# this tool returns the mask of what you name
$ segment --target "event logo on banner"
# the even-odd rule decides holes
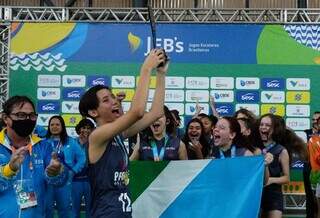
[[[214,89],[234,89],[234,78],[232,77],[211,77],[210,84],[211,82],[211,88]]]
[[[39,100],[37,103],[37,109],[38,113],[59,113],[60,111],[60,102],[58,101],[47,101]]]
[[[210,95],[214,97],[214,101],[217,102],[233,102],[234,100],[234,92],[229,90],[212,90],[210,93]]]
[[[186,108],[185,114],[188,115],[194,115],[196,111],[196,104],[192,103],[186,103],[185,110]],[[209,114],[209,108],[208,104],[201,104],[200,102],[199,106],[201,110],[201,113],[204,113]]]
[[[283,78],[262,78],[261,83],[261,88],[267,90],[284,90],[285,88],[285,83]]]
[[[135,86],[135,77],[133,76],[112,76],[111,81],[111,85],[112,87],[121,88],[134,88]]]
[[[42,100],[59,100],[60,98],[60,88],[38,88],[37,91],[37,99]]]
[[[82,88],[64,88],[62,92],[63,100],[80,100],[80,97],[84,94],[85,90]]]
[[[287,89],[290,90],[310,90],[310,79],[302,78],[287,78],[286,81]]]
[[[260,87],[260,85],[259,78],[242,77],[238,77],[237,79],[236,77],[236,88],[239,89],[259,89]]]
[[[59,87],[61,84],[61,76],[59,75],[38,75],[37,85],[40,87]]]
[[[104,76],[88,76],[87,81],[87,86],[90,87],[98,85],[110,86],[111,82],[110,81],[110,77]]]
[[[258,103],[259,101],[259,92],[257,91],[238,91],[237,90],[236,95],[237,102],[242,103]]]
[[[231,116],[233,115],[235,111],[234,110],[234,105],[230,103],[229,104],[227,103],[217,103],[216,106],[216,110],[220,116]]]
[[[63,83],[62,83],[64,87],[85,87],[86,83],[85,84],[86,78],[84,75],[64,75],[62,79]]]

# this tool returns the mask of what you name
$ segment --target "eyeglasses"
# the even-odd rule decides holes
[[[9,115],[15,115],[13,116],[17,117],[18,120],[24,120],[29,119],[34,121],[37,120],[38,114],[34,113],[16,112],[18,113],[12,113]]]

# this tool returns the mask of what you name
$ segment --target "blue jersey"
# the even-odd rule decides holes
[[[139,159],[142,160],[153,160],[155,159],[154,155],[155,156],[154,152],[158,153],[156,154],[161,154],[161,149],[163,149],[164,150],[163,157],[160,158],[160,160],[179,160],[179,153],[178,155],[180,144],[180,140],[179,138],[170,136],[171,137],[164,137],[160,140],[141,140],[141,142],[139,150]],[[152,148],[152,144],[157,146],[156,147],[156,151]]]
[[[44,141],[40,141],[40,138],[35,136],[31,136],[32,151],[25,154],[24,160],[16,176],[10,178],[4,177],[0,172],[0,217],[3,218],[41,218],[45,216],[45,196],[48,183],[49,184],[60,186],[66,183],[68,176],[68,171],[64,170],[61,174],[55,177],[47,177],[45,170],[51,159],[51,153],[52,151],[51,146]],[[37,203],[36,206],[21,209],[18,204],[16,191],[20,184],[28,191],[35,194]],[[4,129],[0,134],[0,167],[5,166],[10,161],[12,150]]]
[[[101,158],[94,164],[89,164],[89,171],[88,171],[92,197],[91,210],[91,217],[112,217],[116,218],[127,217],[131,217],[131,202],[128,188],[129,180],[128,164],[129,164],[127,151],[123,142],[119,136],[115,136],[108,144]]]

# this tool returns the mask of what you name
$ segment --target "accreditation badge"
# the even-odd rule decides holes
[[[33,181],[30,179],[22,179],[24,180],[19,180],[15,181],[13,186],[15,191],[16,195],[17,204],[19,205],[20,209],[24,209],[36,206],[37,204],[37,199],[36,194],[34,188]]]

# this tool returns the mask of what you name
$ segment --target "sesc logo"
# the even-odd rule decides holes
[[[37,111],[40,113],[58,113],[60,110],[60,102],[58,101],[38,101],[37,107]]]
[[[63,86],[66,87],[84,87],[85,85],[85,76],[83,75],[64,75],[63,78]]]
[[[284,90],[285,86],[284,88],[284,79],[280,78],[263,78],[261,82],[262,89],[273,90]]]
[[[233,104],[216,104],[216,110],[220,116],[230,116],[234,114],[234,108]]]
[[[87,86],[91,87],[94,86],[99,85],[110,86],[110,78],[106,76],[88,76],[87,82]]]
[[[38,88],[37,91],[37,98],[40,100],[59,100],[60,98],[60,88]]]
[[[236,94],[236,98],[239,103],[255,103],[259,102],[259,92],[257,91],[250,91],[252,92],[244,91],[238,91]]]
[[[237,78],[236,79],[236,88],[239,89],[258,89],[260,88],[259,79],[260,78],[243,77],[239,77]]]
[[[63,88],[62,95],[64,100],[79,100],[82,95],[85,91],[84,89],[80,88],[65,88],[64,90]]]

